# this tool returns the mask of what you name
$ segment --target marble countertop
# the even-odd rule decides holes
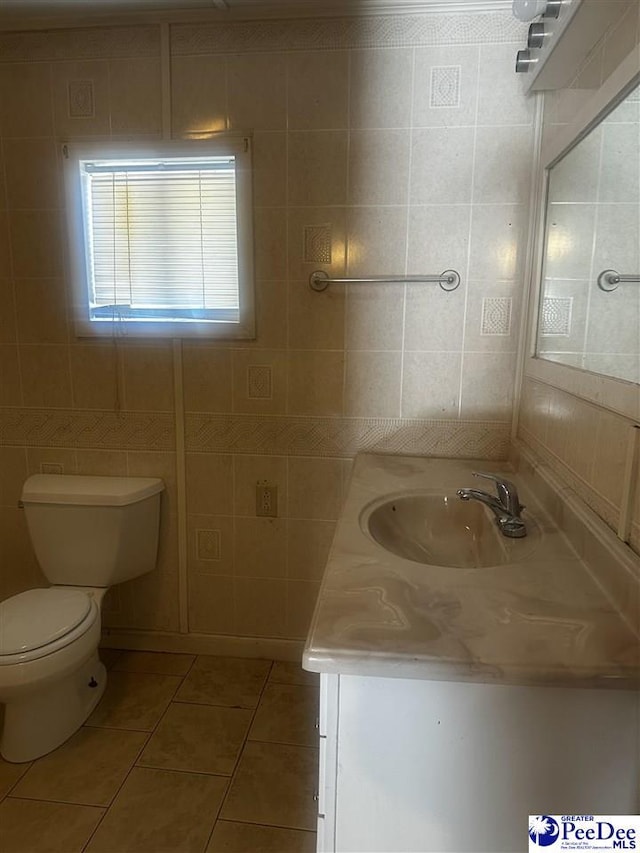
[[[316,672],[488,683],[623,688],[640,687],[640,645],[637,638],[521,480],[513,474],[507,463],[363,454],[356,459],[349,490],[330,553],[303,656],[303,668]],[[459,487],[491,488],[470,475],[475,469],[503,474],[517,483],[521,501],[527,508],[522,517],[533,520],[538,533],[535,548],[525,539],[512,545],[519,561],[489,568],[459,568],[425,565],[392,555],[360,528],[361,511],[383,496],[421,490],[453,496]]]

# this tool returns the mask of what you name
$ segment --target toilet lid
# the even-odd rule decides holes
[[[86,593],[79,590],[53,587],[44,589],[31,589],[0,603],[0,655],[10,655],[37,649],[54,642],[72,631],[87,617],[91,608],[91,599]]]

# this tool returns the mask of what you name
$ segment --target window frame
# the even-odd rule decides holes
[[[153,140],[142,142],[96,140],[75,143],[67,142],[62,144],[70,269],[73,297],[72,309],[76,337],[144,337],[181,338],[204,337],[216,339],[255,339],[255,327],[252,173],[252,138],[246,133],[224,133],[202,140]],[[227,156],[234,156],[236,171],[236,207],[239,315],[238,321],[221,320],[197,322],[163,321],[91,321],[90,316],[89,293],[82,184],[80,161],[95,159],[126,159],[143,158]]]

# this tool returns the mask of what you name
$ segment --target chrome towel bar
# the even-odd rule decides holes
[[[454,270],[446,270],[439,275],[382,276],[362,278],[331,278],[324,270],[319,270],[312,273],[309,280],[310,287],[317,292],[323,291],[331,284],[372,283],[438,283],[443,290],[448,292],[457,289],[461,281],[459,273]]]
[[[606,292],[615,291],[620,283],[631,282],[640,282],[640,275],[627,275],[621,274],[614,270],[604,270],[599,275],[597,279],[598,288]]]

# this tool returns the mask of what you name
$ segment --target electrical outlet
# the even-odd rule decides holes
[[[256,515],[263,517],[277,517],[278,513],[277,508],[277,485],[272,485],[265,483],[256,483]]]

